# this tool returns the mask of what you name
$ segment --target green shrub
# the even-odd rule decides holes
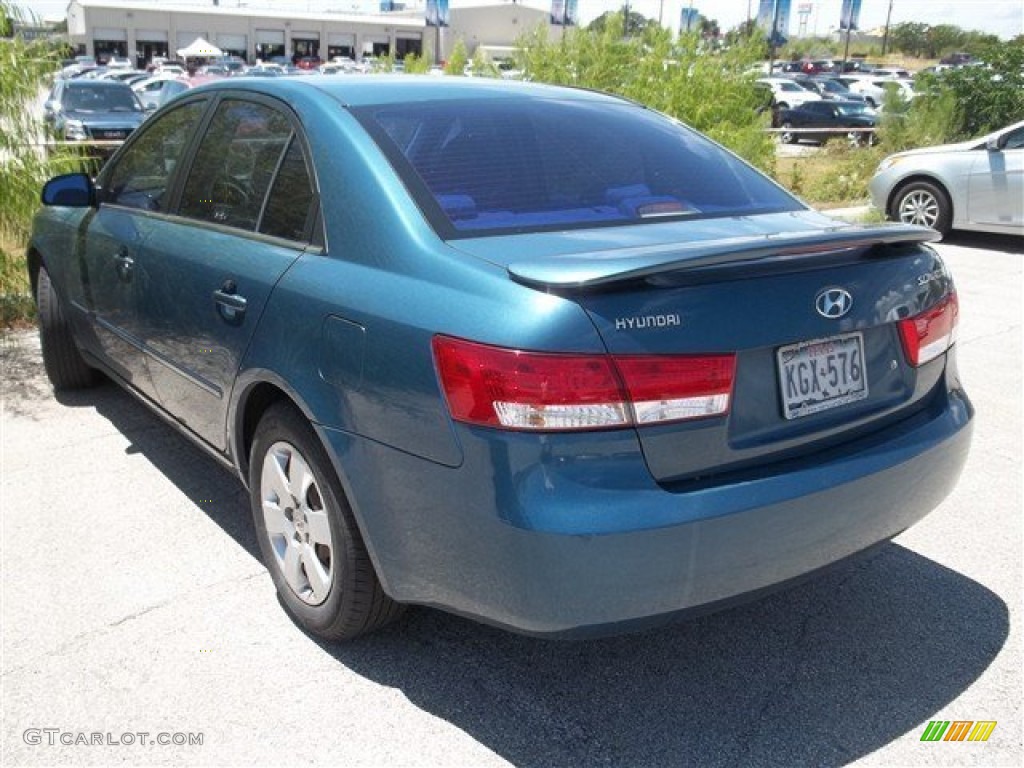
[[[424,57],[420,57],[413,53],[406,55],[403,61],[404,67],[404,72],[408,74],[423,74],[429,72],[431,65],[430,60]]]
[[[464,75],[466,66],[469,61],[468,52],[464,42],[461,38],[456,42],[450,55],[445,63],[445,73],[449,75]]]
[[[497,78],[500,74],[496,65],[487,58],[482,49],[478,46],[472,58],[472,71],[474,76]]]
[[[395,71],[395,58],[389,53],[375,58],[372,64],[372,71],[375,73],[389,73]]]
[[[887,94],[878,129],[878,139],[889,153],[913,148],[945,143],[958,134],[962,120],[962,109],[954,93],[946,89],[940,89],[930,93],[923,93],[909,103],[901,100],[892,92]]]
[[[841,142],[831,142],[822,149],[822,153],[827,157],[828,173],[821,174],[806,182],[805,198],[817,204],[862,204],[868,196],[867,185],[885,152],[881,147],[853,147]]]
[[[77,155],[63,150],[48,151],[41,144],[45,136],[37,105],[53,74],[59,69],[61,52],[58,46],[45,41],[26,41],[19,37],[0,39],[0,324],[4,327],[27,316],[32,306],[24,260],[24,250],[30,231],[32,218],[39,205],[40,188],[46,179],[58,173],[76,170],[80,162]],[[4,0],[0,0],[0,17],[21,18],[18,9]]]
[[[909,105],[886,102],[879,133],[887,149],[893,151],[969,139],[1024,119],[1024,37],[1006,43],[998,42],[985,44],[980,50],[986,64],[919,76],[914,85],[919,94]]]
[[[1024,118],[1024,39],[1019,38],[1007,43],[994,43],[983,48],[981,54],[986,65],[962,67],[925,80],[922,86],[929,93],[951,93],[960,107],[955,132],[950,138],[969,138],[995,130]]]

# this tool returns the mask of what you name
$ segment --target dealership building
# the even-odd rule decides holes
[[[115,55],[129,58],[140,67],[156,56],[172,56],[201,36],[225,52],[253,62],[279,56],[353,57],[390,55],[403,59],[408,54],[433,56],[436,40],[440,38],[441,59],[447,58],[456,42],[461,39],[471,54],[479,47],[493,55],[511,51],[520,35],[545,24],[552,39],[560,33],[560,28],[551,26],[548,9],[499,0],[450,8],[450,25],[440,30],[426,26],[424,11],[420,9],[371,14],[333,12],[315,13],[259,7],[259,0],[254,0],[245,7],[226,7],[218,4],[194,5],[150,1],[118,2],[111,0],[72,0],[68,5],[67,19],[70,41],[80,54],[104,58]]]

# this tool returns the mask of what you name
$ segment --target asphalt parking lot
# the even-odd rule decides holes
[[[2,347],[2,530],[2,765],[151,764],[410,766],[481,766],[1020,765],[1022,761],[1021,672],[1022,550],[1022,239],[961,234],[938,246],[957,277],[961,307],[958,359],[977,414],[971,459],[955,493],[921,524],[867,556],[812,582],[753,604],[646,634],[575,643],[526,639],[428,609],[414,609],[403,622],[348,645],[323,644],[298,631],[279,607],[254,539],[245,493],[237,481],[115,386],[53,398],[42,371],[34,332],[4,336]],[[987,742],[921,742],[930,720],[997,721]]]

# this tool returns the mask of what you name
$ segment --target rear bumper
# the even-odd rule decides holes
[[[895,536],[930,512],[953,488],[965,462],[970,441],[972,407],[960,390],[941,392],[927,410],[843,452],[773,467],[767,477],[747,477],[699,489],[670,489],[655,484],[647,473],[617,469],[613,441],[588,456],[576,448],[561,455],[549,445],[528,461],[524,442],[538,437],[496,441],[484,431],[459,431],[467,459],[460,468],[446,468],[342,433],[324,432],[347,472],[342,476],[386,590],[397,600],[435,606],[527,634],[572,636],[621,631],[764,590],[820,569]]]

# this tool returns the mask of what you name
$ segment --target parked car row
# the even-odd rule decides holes
[[[860,59],[850,59],[845,62],[835,59],[823,58],[825,59],[807,59],[792,61],[776,61],[772,67],[772,73],[791,74],[801,73],[810,75],[821,74],[840,74],[850,72],[874,72],[875,66]]]
[[[813,75],[776,76],[768,78],[761,78],[756,82],[771,87],[777,106],[784,108],[794,106],[813,100],[800,93],[800,89],[817,94],[822,98],[861,101],[876,109],[882,108],[887,94],[894,90],[903,100],[911,100],[917,96],[911,80],[892,76],[883,77],[861,74],[847,74],[845,75]]]
[[[984,63],[965,53],[955,53],[943,58],[938,65],[914,72],[902,67],[895,67],[872,64],[858,59],[850,59],[845,62],[833,59],[822,59],[776,62],[772,67],[771,74],[794,75],[819,75],[834,76],[850,74],[859,74],[879,78],[889,78],[912,79],[921,72],[932,72],[958,68],[966,66],[975,66]],[[768,64],[764,64],[765,70],[766,74]]]
[[[833,137],[844,137],[851,142],[859,144],[872,142],[872,129],[877,125],[877,114],[872,104],[863,96],[850,90],[840,80],[830,77],[803,77],[796,79],[783,77],[759,78],[754,86],[763,89],[772,111],[772,127],[780,129],[779,139],[786,143],[796,143],[802,139],[821,142]],[[814,128],[822,129],[817,132],[807,130]]]

